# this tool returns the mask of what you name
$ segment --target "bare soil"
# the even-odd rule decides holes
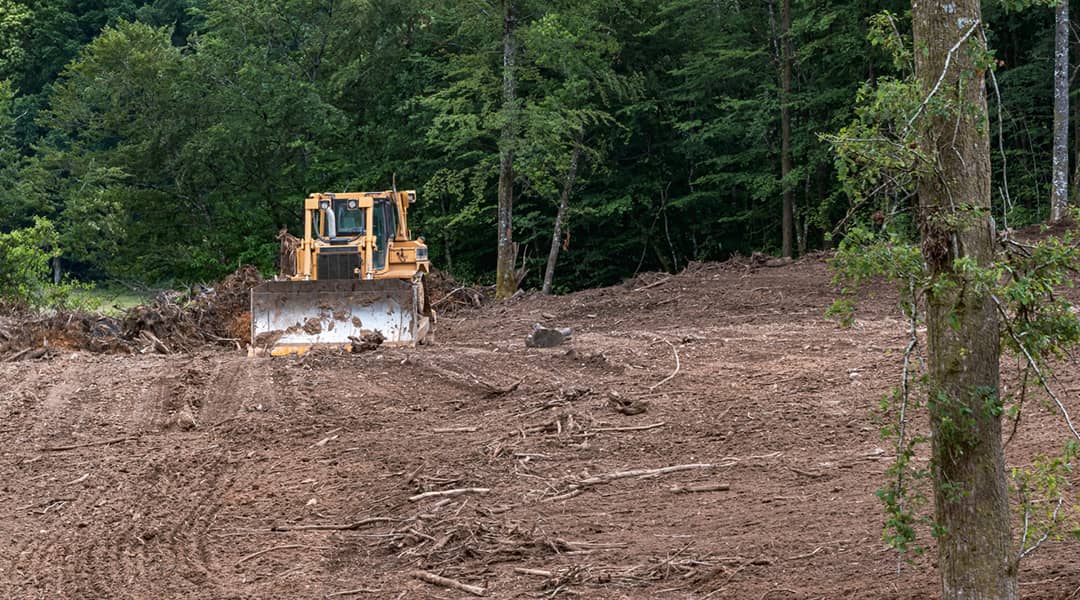
[[[881,542],[883,508],[874,495],[896,450],[878,434],[877,401],[898,381],[906,327],[887,284],[869,291],[853,328],[843,328],[823,315],[835,296],[824,260],[813,257],[782,266],[698,265],[677,276],[649,275],[620,286],[553,298],[530,296],[508,303],[458,310],[440,321],[435,345],[354,354],[314,353],[303,358],[249,358],[240,351],[209,347],[180,355],[120,355],[64,352],[0,367],[0,596],[14,598],[466,598],[469,593],[428,584],[413,575],[419,569],[484,589],[488,597],[685,598],[924,598],[938,595],[931,549],[898,572],[898,557]],[[1027,599],[1080,596],[1077,545],[1050,541],[1022,563],[1022,593]],[[1029,402],[1008,453],[1011,466],[1063,446],[1068,433],[1051,403]],[[525,348],[524,338],[536,323],[573,329],[573,344],[552,349]],[[1057,389],[1077,390],[1076,370],[1062,369]],[[691,464],[649,477],[608,475]],[[460,495],[414,495],[474,487]]]

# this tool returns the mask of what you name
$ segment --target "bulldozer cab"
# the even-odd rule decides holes
[[[381,272],[387,269],[390,241],[396,237],[397,231],[397,219],[396,208],[393,202],[387,198],[378,198],[373,202],[372,221],[372,232],[374,237],[373,260],[373,269],[377,272]]]
[[[361,208],[355,209],[349,209],[345,202],[338,202],[335,207],[336,221],[338,233],[352,236],[363,235],[366,230],[366,210]]]

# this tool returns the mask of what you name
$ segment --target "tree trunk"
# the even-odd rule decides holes
[[[1054,100],[1052,179],[1051,208],[1050,218],[1051,222],[1059,222],[1066,217],[1068,202],[1068,169],[1069,163],[1068,140],[1069,118],[1069,15],[1068,0],[1060,0],[1056,9],[1055,44]]]
[[[542,289],[542,293],[551,294],[554,273],[560,247],[562,231],[569,200],[576,177],[581,151],[581,139],[580,134],[575,141],[571,158],[555,219],[552,242],[545,271]]]
[[[516,19],[512,0],[503,0],[503,116],[505,120],[502,127],[500,146],[500,167],[498,189],[498,246],[496,284],[496,299],[505,299],[510,297],[517,291],[517,283],[515,273],[516,249],[512,234],[513,184],[514,175],[513,166],[517,113],[515,61],[516,57],[515,33]]]
[[[791,124],[790,101],[793,53],[790,34],[791,22],[791,0],[783,0],[781,12],[781,92],[780,96],[781,108],[781,180],[783,192],[782,209],[782,256],[793,257],[794,219],[794,206],[793,189],[788,180],[792,167],[791,144]]]
[[[59,285],[62,279],[61,260],[59,256],[57,256],[52,258],[51,264],[52,268],[52,277],[54,285]]]
[[[1070,108],[1073,114],[1072,116],[1073,132],[1073,156],[1080,157],[1080,109],[1080,103],[1071,103]],[[1074,161],[1072,177],[1070,185],[1070,195],[1073,197],[1080,197],[1080,158]],[[1071,46],[1071,61],[1075,64],[1080,64],[1080,44]],[[1075,22],[1077,21],[1075,13],[1070,13],[1070,29],[1075,29],[1080,26],[1080,22]]]
[[[934,162],[934,169],[920,178],[917,185],[922,251],[931,279],[926,296],[927,345],[930,382],[929,405],[932,435],[932,466],[936,520],[942,533],[938,539],[938,566],[944,600],[1017,599],[1017,560],[1012,550],[1009,509],[1001,438],[999,380],[999,343],[998,321],[993,300],[986,291],[965,281],[955,262],[964,257],[983,269],[992,263],[995,237],[990,221],[990,162],[984,66],[974,61],[984,55],[979,0],[921,0],[913,4],[914,47],[915,69],[924,99],[937,87],[937,101],[959,104],[958,114],[925,111],[919,124],[919,149]],[[954,45],[958,47],[945,70],[946,59]]]

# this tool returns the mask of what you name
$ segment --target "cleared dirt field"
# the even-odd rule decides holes
[[[468,592],[431,585],[412,576],[419,569],[485,589],[488,597],[683,598],[925,598],[937,595],[937,578],[929,558],[897,570],[897,557],[881,542],[882,507],[874,496],[895,451],[879,434],[874,412],[881,394],[897,382],[906,329],[887,286],[870,291],[854,328],[844,329],[822,315],[834,296],[823,260],[811,258],[786,266],[752,271],[735,264],[698,266],[665,282],[655,275],[626,285],[555,298],[533,297],[444,317],[435,345],[351,355],[313,354],[301,359],[249,358],[239,351],[213,350],[170,356],[74,353],[0,366],[0,596],[14,598],[465,598]],[[1080,597],[1077,544],[1049,542],[1022,564],[1022,594],[1028,598]],[[1012,466],[1061,447],[1068,431],[1051,406],[1030,401],[1008,456]],[[573,344],[549,350],[526,349],[522,341],[534,322],[574,327]],[[1065,368],[1055,385],[1075,398],[1080,379]],[[649,477],[607,475],[691,464]],[[459,495],[415,495],[461,488],[481,488]]]

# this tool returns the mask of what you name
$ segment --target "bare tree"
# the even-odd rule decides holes
[[[923,112],[919,125],[919,149],[933,166],[918,179],[919,217],[923,255],[931,280],[926,293],[927,340],[934,493],[942,599],[1017,599],[1017,560],[1012,550],[1009,511],[1000,422],[999,328],[994,300],[984,286],[970,285],[957,263],[962,259],[985,269],[994,258],[994,233],[990,220],[990,161],[987,110],[984,82],[985,56],[979,0],[919,0],[912,5],[916,76],[926,103],[932,101],[950,109]]]
[[[791,38],[791,0],[783,0],[781,10],[781,28],[780,32],[781,60],[781,176],[783,193],[782,206],[782,255],[789,258],[793,256],[794,222],[794,194],[789,179],[792,168],[791,141],[791,113],[790,109],[793,53]]]
[[[512,228],[514,173],[513,166],[517,119],[516,75],[515,70],[517,51],[515,35],[516,17],[513,0],[503,0],[503,116],[505,120],[502,126],[500,145],[500,165],[498,189],[498,247],[496,277],[496,299],[507,299],[516,292],[518,284],[515,269],[517,246],[513,241]]]
[[[556,215],[553,231],[553,236],[545,271],[542,290],[543,294],[551,294],[554,274],[560,248],[562,231],[569,202],[575,181],[581,154],[581,139],[580,134],[575,141],[562,192],[560,198],[560,202]]]
[[[1068,204],[1068,166],[1069,90],[1069,11],[1068,0],[1058,0],[1055,15],[1055,55],[1053,145],[1051,206],[1050,221],[1058,222],[1065,218]]]

